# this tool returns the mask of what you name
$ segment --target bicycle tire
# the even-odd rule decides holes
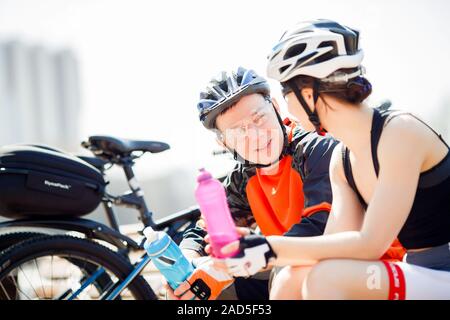
[[[45,235],[46,234],[35,232],[12,232],[10,233],[1,234],[0,237],[0,253],[5,250],[12,246],[21,242],[29,239],[33,237],[37,237]]]
[[[66,235],[49,235],[26,240],[12,246],[5,250],[0,257],[0,285],[11,271],[22,264],[47,255],[61,255],[68,256],[73,260],[76,258],[89,263],[104,267],[120,280],[124,280],[133,269],[133,267],[123,256],[100,244],[89,240]],[[139,275],[131,282],[127,288],[136,300],[154,300],[158,298],[143,277]]]

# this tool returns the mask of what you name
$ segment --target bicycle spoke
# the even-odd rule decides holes
[[[69,274],[68,279],[70,279],[70,292],[73,293],[73,288],[74,290],[73,283],[73,279],[72,281],[73,275],[73,268],[70,268],[70,276]],[[72,267],[71,256],[69,253],[67,261],[71,263],[71,265]]]
[[[3,290],[3,293],[4,291],[6,298],[7,296],[7,300],[11,300],[11,299],[7,291],[4,287],[2,282],[0,282],[0,285]]]
[[[74,291],[71,289],[69,289],[67,290],[54,300],[65,300],[66,297]]]
[[[100,300],[104,300],[105,298],[106,297],[110,295],[116,287],[117,285],[117,283],[115,283],[111,280],[107,287],[104,289],[103,293],[100,297]]]
[[[54,296],[53,289],[53,257],[55,256],[51,255],[51,291],[52,301],[53,299],[53,294]]]
[[[84,263],[82,268],[80,269],[83,274],[83,270],[86,270],[87,262],[88,261],[84,260]],[[83,286],[82,282],[85,281],[86,277],[86,273],[84,276],[84,277],[81,278],[79,282],[80,282],[80,287],[82,287]]]
[[[47,297],[45,290],[45,288],[42,281],[42,276],[41,276],[39,268],[37,263],[37,259],[33,259],[35,265],[38,273],[42,289],[44,296],[45,297]]]
[[[73,300],[79,294],[84,290],[90,286],[93,282],[97,280],[98,277],[102,275],[105,271],[106,270],[102,267],[99,267],[94,273],[88,277],[83,277],[80,282],[81,282],[81,286],[80,287],[68,300]]]
[[[18,291],[26,296],[28,300],[32,300],[25,292],[21,290],[16,281],[14,277],[15,276],[9,276],[12,280],[14,284],[14,285],[17,290]],[[17,299],[17,292],[16,294],[16,301]]]
[[[36,297],[40,297],[39,296],[34,287],[28,278],[25,272],[23,271],[22,266],[19,266],[19,268],[24,276],[25,278],[28,282],[32,288],[36,295]]]
[[[10,276],[13,280],[15,288],[16,288],[15,296],[15,300],[18,300],[18,296],[19,290],[17,284],[14,279],[14,277]]]
[[[87,261],[85,260],[82,268],[80,269],[81,271],[84,275],[84,276],[80,281],[80,282],[84,280],[82,279],[85,278],[89,276],[88,273],[87,275],[85,271],[84,273],[85,269],[86,271]]]

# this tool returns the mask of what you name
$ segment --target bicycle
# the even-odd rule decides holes
[[[138,210],[140,218],[145,227],[150,226],[156,230],[165,230],[177,243],[181,242],[183,231],[194,225],[201,212],[196,206],[177,212],[155,222],[133,173],[134,161],[146,153],[157,153],[169,149],[169,145],[161,142],[128,140],[107,136],[91,136],[82,146],[93,152],[95,157],[80,156],[79,158],[96,168],[103,174],[115,164],[123,168],[130,190],[119,196],[113,196],[105,190],[101,201],[105,210],[109,226],[90,220],[78,217],[28,217],[0,223],[0,228],[23,227],[43,228],[80,233],[84,238],[68,235],[55,235],[38,232],[17,232],[0,235],[0,299],[44,298],[63,299],[95,298],[109,300],[121,298],[130,294],[137,299],[157,299],[156,295],[140,273],[147,266],[151,259],[144,253],[134,265],[130,261],[129,254],[143,249],[143,241],[139,244],[121,232],[112,206],[124,206]],[[42,271],[49,272],[48,268],[40,270],[38,266],[47,263],[51,263],[50,277],[53,281],[53,262],[70,264],[72,281],[66,290],[55,292],[52,281],[50,289],[44,283],[48,278],[42,278]],[[23,292],[22,287],[29,280],[24,270],[29,270],[34,266],[34,279],[39,276],[40,289],[32,287],[33,292]],[[61,151],[45,146],[37,146],[54,151]],[[110,247],[105,246],[102,241]]]

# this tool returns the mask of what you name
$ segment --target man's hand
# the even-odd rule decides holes
[[[197,263],[197,267],[189,278],[184,282],[174,291],[165,283],[166,293],[166,298],[172,300],[211,300],[216,299],[225,288],[232,284],[233,278],[222,270],[218,270],[214,267],[212,259],[209,257],[203,257],[192,260],[194,265]]]
[[[165,279],[163,279],[163,287],[165,288],[166,292],[166,300],[199,300],[191,290],[190,292],[190,284],[186,281],[180,284],[176,290],[174,290],[170,287]]]

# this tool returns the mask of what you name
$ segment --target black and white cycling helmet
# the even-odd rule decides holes
[[[197,105],[200,120],[207,129],[216,129],[216,118],[224,111],[229,108],[245,96],[255,93],[259,93],[266,97],[270,97],[270,88],[266,79],[258,75],[252,70],[239,67],[235,73],[234,71],[228,72],[224,71],[217,77],[212,79],[204,90],[200,94],[200,99]],[[260,168],[271,166],[283,158],[290,151],[286,129],[280,116],[275,108],[274,109],[284,137],[283,142],[283,148],[279,158],[272,163],[268,164],[258,164],[250,162],[237,153],[237,151],[225,146],[235,159],[245,165]]]
[[[308,21],[299,23],[286,31],[282,36],[278,43],[274,47],[268,57],[267,75],[271,78],[278,80],[280,82],[285,82],[294,77],[301,75],[310,76],[319,79],[324,82],[345,81],[353,77],[360,75],[363,71],[360,67],[363,56],[363,51],[359,45],[359,32],[355,30],[330,20],[318,19],[320,20]],[[352,75],[344,72],[335,72],[341,69],[355,69]]]
[[[318,20],[301,22],[286,31],[272,50],[268,57],[267,75],[281,83],[286,94],[286,89],[293,91],[319,135],[324,135],[326,131],[322,126],[316,108],[312,112],[303,97],[294,78],[298,76],[308,76],[314,78],[313,91],[314,105],[317,101],[320,92],[330,92],[340,90],[351,90],[356,86],[367,86],[366,90],[370,92],[371,88],[360,76],[364,74],[364,69],[361,65],[364,53],[360,47],[359,32],[355,30],[330,20]],[[334,84],[340,84],[340,88],[333,89]],[[328,85],[327,90],[323,90],[324,84]]]
[[[224,71],[217,77],[211,80],[205,90],[200,93],[200,100],[197,105],[200,120],[207,129],[215,129],[215,123],[217,116],[230,107],[243,97],[253,93],[260,93],[266,96],[270,96],[270,89],[266,79],[257,75],[253,70],[248,70],[240,66],[235,73],[234,71],[228,72]]]

